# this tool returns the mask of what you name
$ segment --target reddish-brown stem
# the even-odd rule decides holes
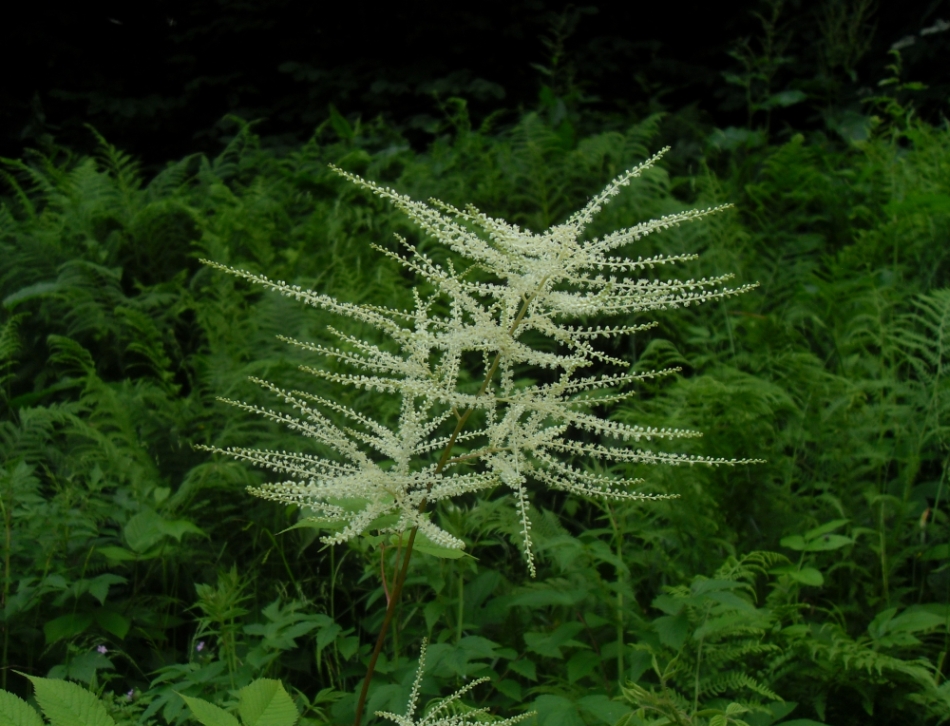
[[[380,570],[383,590],[388,607],[391,600],[385,568],[385,551],[386,547],[384,542],[380,546]],[[397,555],[397,563],[398,561],[398,553]]]
[[[399,573],[395,582],[376,644],[370,659],[358,702],[354,725],[359,726],[363,715],[369,687],[376,664],[396,609],[408,571],[408,567],[418,527],[414,527],[411,531]]]
[[[395,612],[407,576],[409,564],[418,527],[414,527],[411,531],[400,570],[388,599],[387,608],[373,652],[370,659],[357,704],[354,726],[359,726],[363,715],[370,685],[380,653]],[[435,469],[436,474],[440,473],[449,462],[455,463],[450,457],[458,436],[473,413],[475,407],[471,407],[459,418]],[[501,353],[498,352],[488,370],[476,397],[484,394],[500,364]],[[525,299],[519,312],[508,331],[511,336],[526,315],[533,296]],[[419,507],[420,513],[424,512],[428,502],[424,498]],[[541,289],[547,279],[546,277],[538,288]],[[386,585],[384,571],[383,580],[384,592]]]

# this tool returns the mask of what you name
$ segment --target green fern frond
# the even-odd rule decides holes
[[[90,131],[97,141],[99,157],[106,171],[116,182],[118,190],[126,202],[131,201],[132,196],[141,186],[140,167],[139,162],[130,155],[121,151],[111,144],[91,125],[85,124],[86,128]]]
[[[712,677],[700,680],[699,691],[701,695],[720,695],[727,692],[732,696],[745,689],[771,701],[784,701],[781,697],[770,688],[751,676],[745,671],[736,670],[717,674]]]
[[[715,668],[722,666],[735,664],[753,656],[761,656],[767,654],[781,653],[782,649],[777,644],[763,643],[758,640],[748,640],[738,643],[731,643],[719,645],[717,647],[704,650],[704,661],[709,666]],[[764,630],[759,632],[764,635]]]

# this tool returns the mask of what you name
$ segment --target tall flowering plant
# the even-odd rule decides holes
[[[330,327],[336,346],[286,339],[290,344],[344,364],[342,373],[326,367],[302,367],[317,378],[398,397],[400,412],[395,427],[329,398],[253,379],[290,407],[290,413],[228,400],[234,406],[277,421],[317,443],[318,454],[240,448],[205,448],[273,471],[285,478],[250,490],[254,495],[300,506],[327,530],[321,541],[335,545],[366,532],[408,534],[398,574],[358,703],[356,722],[359,726],[372,674],[401,592],[417,537],[431,547],[462,549],[465,544],[431,518],[434,503],[501,485],[511,490],[521,525],[520,542],[530,574],[535,575],[528,493],[536,485],[592,497],[634,500],[665,498],[639,490],[642,479],[624,480],[588,471],[574,461],[581,458],[617,463],[735,465],[753,462],[666,453],[642,448],[645,441],[701,436],[695,431],[621,424],[598,417],[590,409],[628,397],[630,383],[673,371],[627,372],[630,363],[599,350],[596,342],[650,328],[656,323],[629,324],[632,315],[687,306],[743,293],[754,286],[723,287],[731,275],[683,281],[637,277],[644,270],[694,259],[695,255],[632,257],[623,251],[647,235],[719,212],[727,205],[669,215],[591,239],[584,235],[593,218],[632,180],[656,164],[666,149],[621,175],[564,222],[537,234],[471,208],[459,209],[434,199],[425,204],[334,167],[343,178],[389,201],[454,254],[456,261],[441,263],[399,238],[403,254],[376,247],[417,278],[412,307],[404,309],[343,302],[330,296],[205,260],[206,264],[321,309],[367,324],[382,333],[385,343],[371,342]],[[481,360],[481,386],[473,393],[459,379],[473,360]],[[577,320],[612,315],[618,324],[587,326]],[[525,369],[545,369],[544,382],[525,382]],[[615,366],[617,373],[588,373],[594,361]],[[594,443],[571,437],[577,431],[589,432]]]

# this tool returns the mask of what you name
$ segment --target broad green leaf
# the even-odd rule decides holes
[[[192,697],[179,693],[178,695],[183,699],[191,711],[194,717],[204,726],[241,726],[236,718],[223,709],[200,698]]]
[[[25,701],[11,693],[0,690],[0,723],[4,726],[45,726],[39,714]]]
[[[203,536],[207,536],[205,532],[188,520],[178,520],[172,521],[166,520],[150,508],[145,508],[129,520],[123,529],[126,541],[130,548],[137,553],[143,554],[160,541],[165,536],[172,537],[180,542],[184,534],[197,534]]]
[[[414,550],[424,554],[443,559],[458,559],[466,556],[471,557],[464,550],[437,545],[420,535],[418,535],[414,544]]]
[[[94,612],[94,617],[97,624],[105,630],[120,639],[124,639],[130,629],[131,621],[123,615],[108,609],[101,609]]]
[[[762,104],[765,108],[782,107],[787,107],[799,103],[807,98],[806,93],[796,89],[794,90],[787,90],[771,95],[766,102]]]
[[[699,595],[714,592],[728,591],[745,587],[744,583],[731,580],[700,579],[693,582],[690,587],[691,590],[694,594]]]
[[[752,611],[756,609],[754,604],[734,593],[730,592],[715,592],[708,595],[709,600],[719,603],[731,609],[737,610]]]
[[[516,673],[533,681],[537,681],[536,664],[532,660],[525,658],[509,662],[509,668]]]
[[[814,568],[808,567],[804,567],[800,569],[793,565],[790,565],[771,569],[770,574],[789,576],[792,580],[804,585],[817,587],[823,585],[823,577],[820,571]]]
[[[792,535],[782,538],[780,541],[780,545],[787,548],[797,551],[803,551],[807,544],[804,538],[800,535]]]
[[[66,664],[54,666],[47,675],[52,679],[68,679],[82,682],[90,685],[95,678],[97,671],[115,668],[112,661],[104,655],[95,650],[90,650],[71,657]]]
[[[936,560],[940,560],[950,558],[950,544],[943,543],[928,549],[921,555],[921,559],[925,561]]]
[[[652,606],[660,610],[668,615],[678,615],[683,609],[685,605],[683,598],[675,598],[667,594],[663,594],[656,597],[652,602]]]
[[[632,710],[623,703],[611,699],[605,695],[590,695],[582,697],[577,701],[577,705],[582,712],[590,715],[602,722],[612,726]]]
[[[876,639],[884,635],[888,630],[887,625],[899,609],[895,607],[887,609],[878,613],[871,622],[868,627],[868,632],[872,637]]]
[[[541,695],[530,707],[537,712],[537,721],[540,726],[585,726],[584,722],[579,713],[576,704],[564,697],[552,695]]]
[[[659,636],[661,643],[677,651],[683,646],[689,634],[690,627],[688,618],[684,612],[674,616],[661,616],[653,621],[652,626]]]
[[[773,722],[779,721],[793,712],[798,705],[798,702],[790,701],[786,701],[784,702],[775,702],[771,703],[766,706],[771,713]]]
[[[93,622],[93,615],[90,613],[73,613],[61,616],[45,623],[44,629],[47,645],[50,645],[64,639],[68,639],[86,630]]]
[[[909,609],[889,621],[888,626],[888,630],[893,631],[898,630],[902,630],[906,632],[916,632],[946,627],[947,625],[947,619],[936,614],[919,610],[912,611]]]
[[[100,605],[104,605],[107,598],[109,589],[112,584],[123,584],[127,582],[126,578],[109,573],[104,573],[89,581],[86,590],[94,597],[98,600]]]
[[[323,625],[317,633],[317,650],[319,654],[326,646],[333,642],[342,631],[342,627],[338,624],[332,621]]]
[[[788,573],[792,579],[804,585],[817,587],[823,585],[823,576],[821,572],[814,568],[805,567],[800,570],[793,571]]]
[[[547,589],[534,589],[514,595],[509,601],[511,606],[525,606],[534,608],[541,607],[563,605],[570,606],[582,601],[588,594],[587,590],[582,589],[566,590]]]
[[[97,548],[96,551],[111,560],[119,562],[136,560],[138,557],[135,553],[123,547],[111,545]]]
[[[509,679],[504,679],[494,683],[494,687],[501,693],[519,703],[523,697],[523,691],[521,685],[516,681]]]
[[[245,726],[293,726],[298,719],[298,713],[296,707],[279,680],[261,678],[254,681],[239,692],[239,702],[238,711]]]
[[[830,551],[855,544],[851,538],[842,535],[826,534],[818,538],[808,542],[803,551],[813,552],[818,551]]]
[[[162,530],[162,519],[153,509],[146,508],[132,517],[124,526],[123,531],[128,546],[137,553],[141,554],[145,552],[153,545],[159,542],[164,534]]]
[[[109,715],[105,707],[94,694],[77,684],[62,680],[47,679],[34,676],[25,676],[33,683],[36,699],[52,726],[115,726],[115,722]]]
[[[850,519],[839,519],[835,520],[832,520],[814,529],[810,530],[804,534],[804,538],[806,541],[810,541],[825,534],[832,532],[850,522]]]
[[[551,633],[544,633],[530,632],[523,635],[529,650],[544,656],[560,659],[564,656],[560,650],[560,646],[568,646],[581,647],[582,643],[572,640],[573,636],[585,628],[582,623],[576,622],[568,622],[560,625]]]
[[[588,650],[579,650],[572,655],[567,663],[567,674],[569,683],[574,683],[594,671],[600,664],[602,659],[596,652]]]
[[[179,543],[185,534],[195,534],[200,536],[207,537],[207,535],[204,531],[189,520],[175,520],[171,521],[162,519],[159,528],[163,534],[175,538]]]

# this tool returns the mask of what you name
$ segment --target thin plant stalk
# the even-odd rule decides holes
[[[354,726],[360,726],[371,680],[388,630],[392,622],[396,607],[400,599],[406,578],[418,527],[413,527],[411,531],[398,577],[394,585],[376,643],[370,659],[357,704]],[[440,473],[449,462],[456,440],[475,409],[470,407],[465,413],[459,416],[454,430],[448,441],[435,470],[436,474]],[[499,366],[501,354],[497,353],[486,374],[477,396],[483,395],[487,389]],[[513,334],[523,319],[534,297],[532,294],[525,299],[519,312],[509,329],[508,333]],[[420,512],[425,511],[428,501],[424,499],[420,505]],[[542,289],[548,278],[544,278],[537,289]]]

